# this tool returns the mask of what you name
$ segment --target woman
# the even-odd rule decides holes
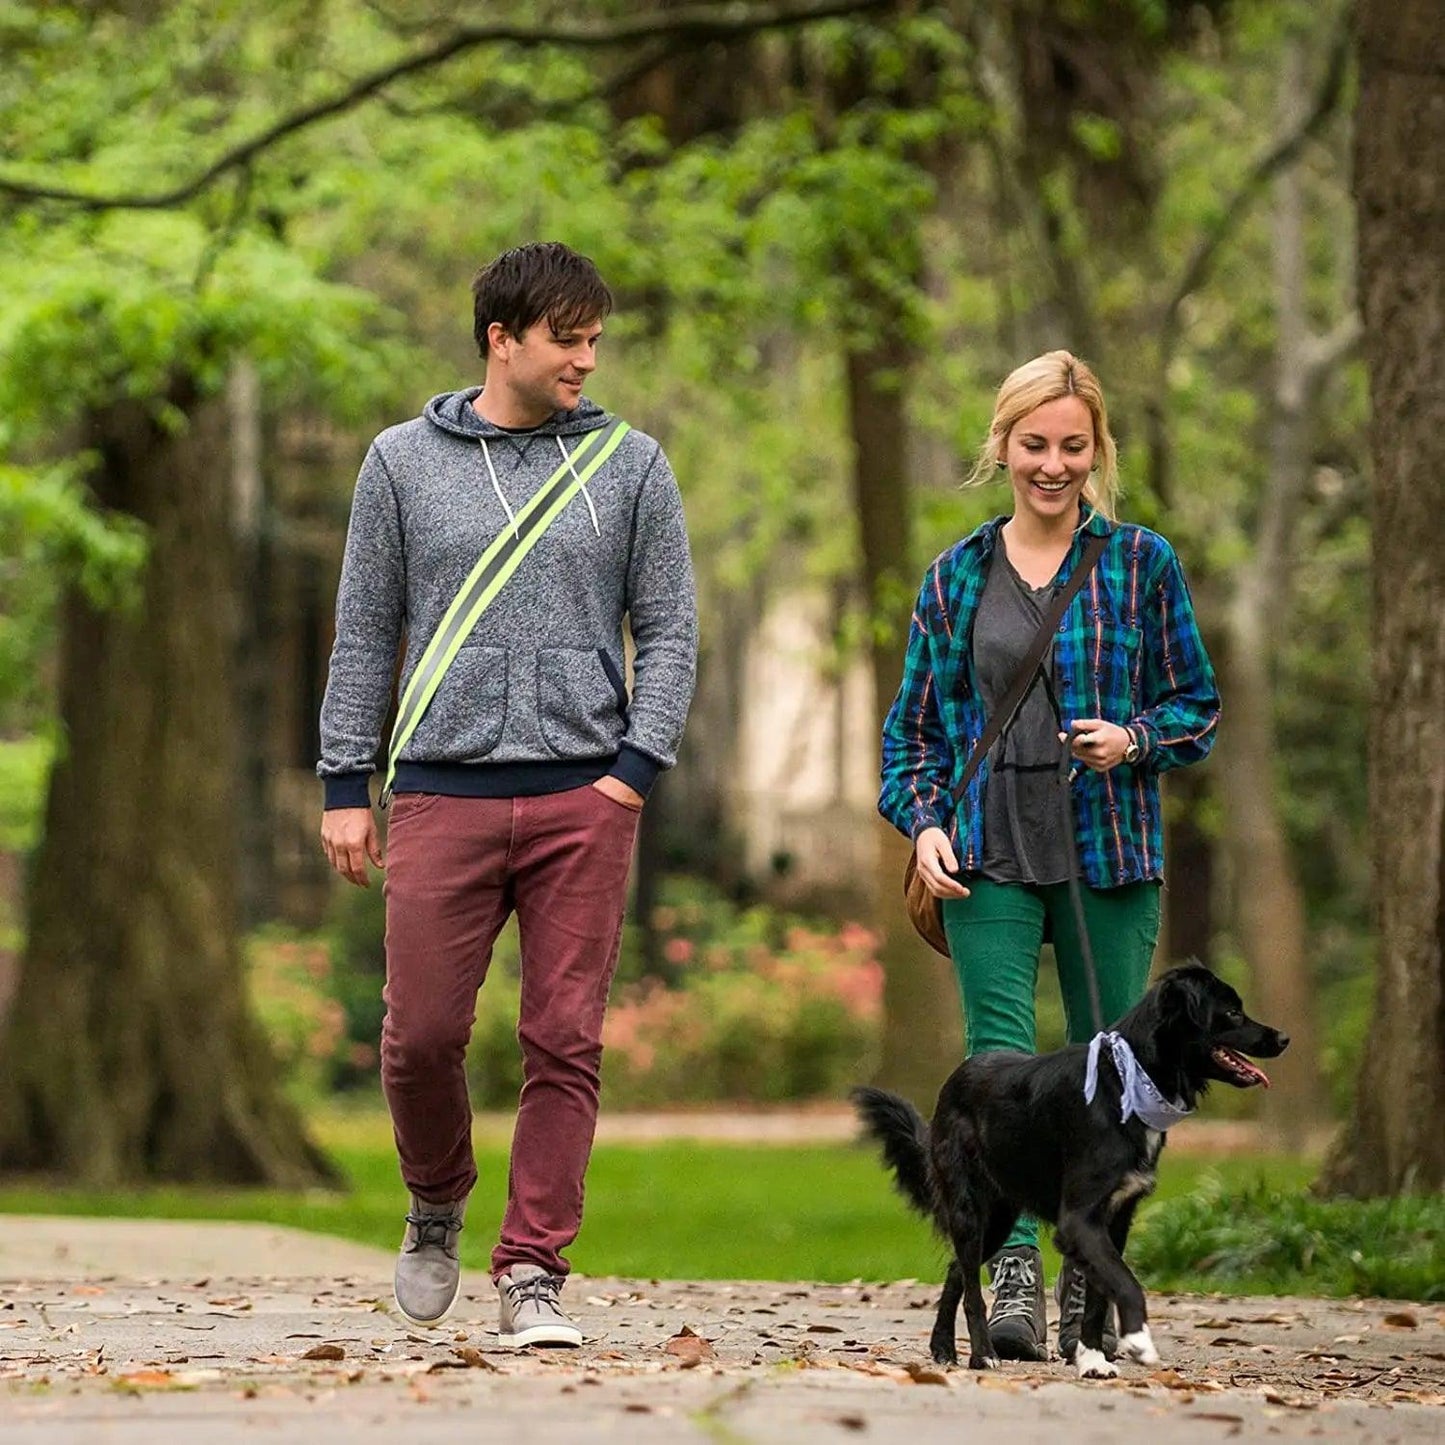
[[[1103,1021],[1109,1024],[1139,1000],[1145,988],[1159,928],[1163,846],[1158,774],[1203,759],[1213,745],[1220,703],[1179,561],[1163,536],[1114,519],[1118,464],[1102,390],[1092,370],[1066,351],[1053,351],[1018,367],[1004,382],[970,484],[1005,471],[1013,493],[1013,514],[989,521],[940,556],[927,571],[912,619],[902,685],[884,726],[881,813],[914,842],[917,868],[941,910],[965,1013],[967,1053],[1035,1049],[1034,995],[1041,944],[1053,940],[1070,1042],[1086,1042],[1096,1030],[1088,977],[1068,892],[1076,852]],[[1024,1217],[989,1266],[994,1292],[989,1333],[1000,1358],[1048,1358],[1042,1271],[1035,1221]],[[954,808],[952,789],[1033,642],[1052,593],[1067,583],[1092,533],[1108,537],[1103,552],[1068,609],[1025,698]],[[1082,1276],[1059,1280],[1061,1355],[1072,1357],[1084,1303]],[[1058,791],[1060,753],[1072,748],[1072,850]]]

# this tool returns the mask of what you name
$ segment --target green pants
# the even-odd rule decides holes
[[[1001,1049],[1035,1053],[1035,996],[1040,951],[1047,919],[1054,947],[1069,1042],[1086,1043],[1095,1033],[1089,986],[1067,884],[1044,886],[996,883],[971,877],[969,898],[944,901],[942,915],[964,1007],[967,1056]],[[1156,883],[1142,882],[1105,890],[1082,887],[1084,915],[1097,971],[1103,1023],[1107,1028],[1139,1000],[1146,988],[1160,923],[1160,888]],[[1021,1216],[1005,1247],[1037,1244],[1037,1225],[1030,1216]]]

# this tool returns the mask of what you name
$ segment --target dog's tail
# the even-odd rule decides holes
[[[857,1087],[850,1095],[866,1131],[881,1147],[885,1164],[894,1174],[897,1187],[913,1207],[930,1219],[933,1214],[933,1192],[930,1180],[929,1157],[929,1126],[915,1108],[902,1098],[875,1088]]]

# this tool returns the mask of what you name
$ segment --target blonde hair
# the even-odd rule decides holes
[[[1008,375],[997,392],[991,426],[965,486],[978,485],[993,479],[1013,426],[1038,407],[1066,396],[1075,395],[1086,405],[1092,417],[1096,450],[1095,473],[1082,489],[1086,503],[1112,521],[1120,488],[1116,446],[1110,429],[1102,388],[1093,370],[1067,350],[1053,350],[1024,363]]]

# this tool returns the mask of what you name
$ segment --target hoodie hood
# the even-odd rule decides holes
[[[447,432],[468,438],[485,437],[505,438],[515,436],[515,432],[498,426],[477,414],[471,403],[484,390],[480,385],[462,390],[440,394],[426,404],[423,414],[427,421]],[[611,418],[604,409],[583,396],[574,410],[559,410],[532,430],[534,434],[554,436],[576,436],[592,432],[605,426]]]

